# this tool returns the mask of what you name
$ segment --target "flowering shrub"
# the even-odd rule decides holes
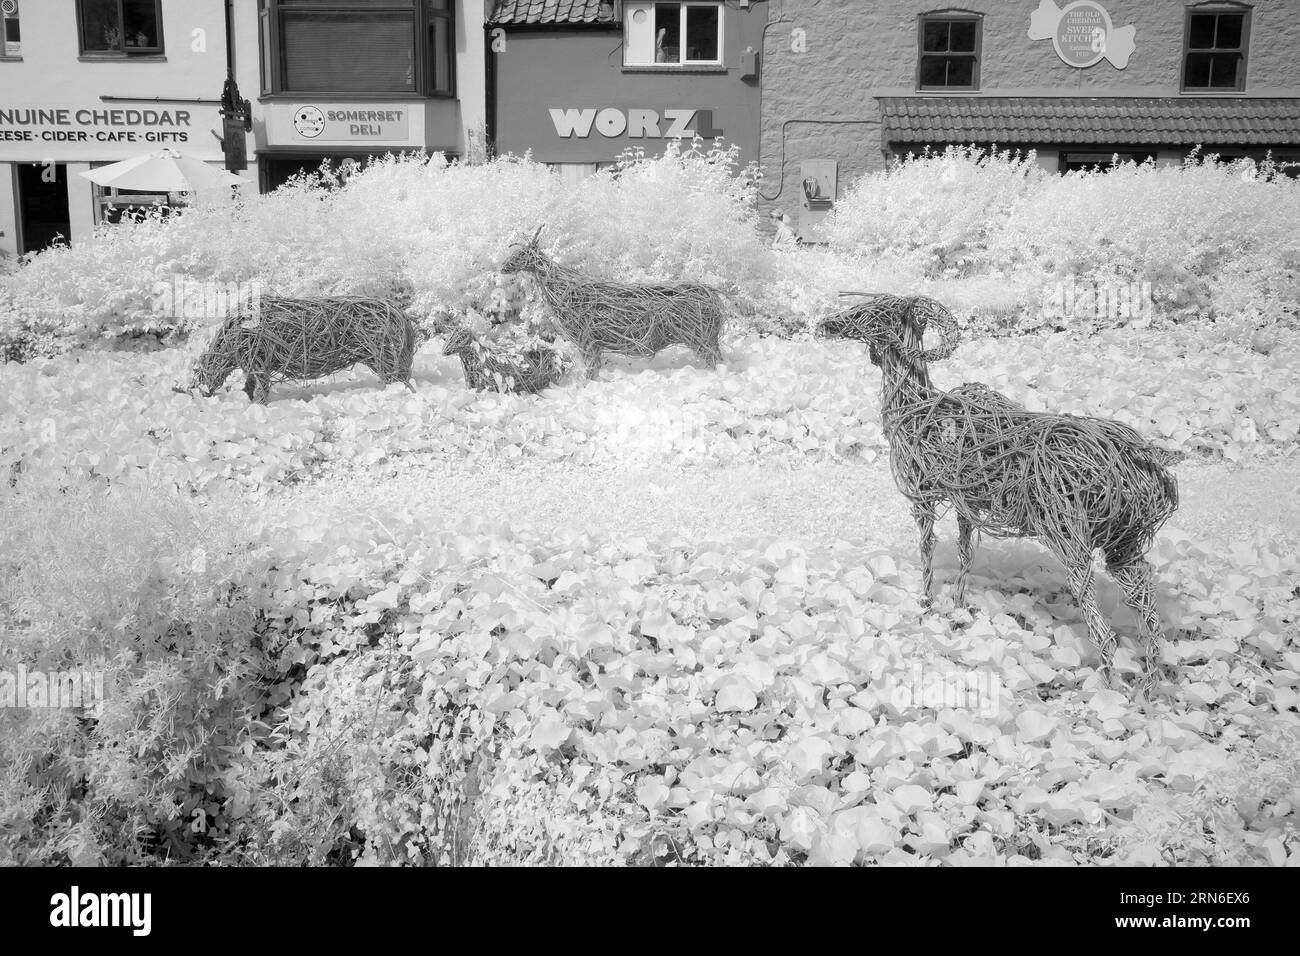
[[[986,247],[1015,208],[1050,176],[1037,164],[1035,154],[985,153],[973,147],[951,147],[941,154],[928,152],[911,157],[882,174],[867,175],[857,181],[839,203],[824,231],[833,249],[873,256],[889,256],[915,259],[927,273],[939,273],[949,268],[965,272],[990,263]]]
[[[164,221],[157,216],[102,229],[92,241],[40,253],[15,274],[0,279],[0,343],[11,358],[50,353],[103,340],[142,334],[187,333],[202,321],[174,315],[158,306],[159,291],[180,276],[192,281],[257,283],[263,294],[308,297],[333,294],[388,295],[410,289],[416,310],[425,317],[483,308],[494,295],[495,269],[508,253],[509,244],[545,224],[550,248],[567,264],[607,277],[629,280],[692,279],[727,287],[757,288],[768,254],[758,235],[751,173],[735,170],[736,149],[697,143],[652,159],[629,156],[623,163],[578,185],[567,184],[541,164],[509,157],[480,165],[448,164],[441,155],[387,156],[342,179],[329,174],[301,177],[270,194],[198,205]]]
[[[164,486],[122,478],[112,484],[68,478],[26,481],[21,495],[0,481],[0,670],[12,676],[18,669],[98,671],[103,692],[98,711],[53,707],[0,707],[0,863],[114,865],[164,858],[192,859],[205,853],[230,816],[226,776],[234,759],[258,733],[257,720],[281,671],[265,655],[255,633],[257,611],[246,600],[268,574],[265,553],[252,547],[238,512],[218,496],[202,505]]]
[[[1080,283],[1147,281],[1158,307],[1175,314],[1252,311],[1264,322],[1292,315],[1300,289],[1300,246],[1294,240],[1294,223],[1300,220],[1300,181],[1287,177],[1279,164],[1242,161],[1224,165],[1195,154],[1179,166],[1122,163],[1109,170],[1050,175],[1036,165],[1034,157],[951,148],[943,153],[913,157],[884,173],[865,176],[851,187],[826,229],[832,248],[841,254],[911,258],[928,275],[1011,274],[1026,272],[1043,284],[1067,278]]]

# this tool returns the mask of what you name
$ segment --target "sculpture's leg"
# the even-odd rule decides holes
[[[1065,543],[1048,540],[1049,546],[1066,567],[1069,586],[1083,614],[1091,640],[1099,649],[1101,660],[1101,675],[1107,683],[1111,683],[1111,666],[1117,638],[1102,614],[1097,601],[1091,549],[1079,543]]]
[[[603,363],[602,349],[597,345],[590,345],[583,349],[583,357],[586,374],[589,380],[595,380],[598,376]]]
[[[269,398],[270,378],[270,374],[265,372],[251,373],[250,377],[253,382],[253,388],[249,398],[254,402],[264,405],[268,404]]]
[[[935,512],[931,505],[914,502],[911,509],[918,526],[920,534],[920,550],[922,561],[923,591],[923,604],[928,607],[932,599],[933,584],[932,561],[936,540],[934,532]]]
[[[722,357],[720,347],[717,342],[715,336],[712,341],[708,342],[701,348],[696,350],[705,365],[710,368],[715,368],[722,363]]]
[[[710,323],[709,328],[700,334],[701,341],[694,346],[694,351],[708,367],[713,368],[722,363],[722,358],[719,341],[722,319],[720,314],[713,314],[705,317]]]
[[[256,384],[256,375],[250,371],[246,376],[243,388],[249,400],[254,402],[254,395]]]
[[[959,515],[958,519],[959,539],[958,543],[959,561],[959,570],[956,582],[956,591],[955,602],[957,606],[963,605],[968,575],[973,562],[974,546],[974,527],[968,519]]]
[[[1155,599],[1152,567],[1145,559],[1139,558],[1126,564],[1113,567],[1108,564],[1108,571],[1124,593],[1126,601],[1136,614],[1144,643],[1144,672],[1139,682],[1139,688],[1145,692],[1153,688],[1159,679],[1162,668],[1160,651],[1164,636],[1164,625],[1159,614]]]

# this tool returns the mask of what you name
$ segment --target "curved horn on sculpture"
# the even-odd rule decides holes
[[[934,348],[922,350],[921,356],[928,361],[936,361],[946,359],[954,353],[960,342],[960,332],[955,318],[949,310],[939,303],[932,300],[920,300],[913,307],[922,306],[924,310],[918,316],[918,328],[922,335],[927,328],[934,328],[939,334],[940,344]]]
[[[541,233],[545,227],[545,223],[539,225],[532,238],[530,241],[530,244],[535,244],[537,243]]]

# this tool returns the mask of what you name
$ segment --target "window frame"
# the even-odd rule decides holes
[[[623,8],[623,66],[635,68],[657,68],[667,70],[682,69],[717,68],[726,66],[726,3],[721,0],[630,0]],[[681,51],[677,62],[643,62],[630,60],[629,55],[632,45],[629,41],[629,34],[633,27],[633,16],[638,9],[647,9],[653,17],[654,8],[661,3],[678,5],[678,25]],[[687,10],[692,7],[717,9],[717,58],[710,60],[688,60],[684,58],[687,21]],[[653,32],[655,28],[653,24],[648,28]]]
[[[983,14],[977,11],[958,9],[949,9],[923,12],[917,15],[917,53],[915,87],[918,92],[951,93],[977,93],[981,91],[982,69]],[[956,22],[973,22],[975,27],[974,48],[971,53],[947,51],[939,52],[924,50],[925,30],[928,23],[937,21]],[[923,82],[923,64],[926,56],[961,57],[970,57],[972,61],[972,77],[970,86],[928,85]]]
[[[0,14],[0,58],[21,58],[22,54],[21,25],[21,5],[15,14]],[[8,39],[9,27],[11,21],[14,25],[18,39],[12,41]]]
[[[88,49],[86,44],[84,12],[84,0],[76,0],[75,11],[77,26],[79,55],[83,57],[126,58],[165,57],[165,35],[162,0],[153,0],[157,36],[155,45],[150,47],[130,47],[126,46],[124,29],[117,49]],[[119,29],[125,20],[124,0],[116,0]]]
[[[430,0],[389,0],[377,3],[359,3],[352,0],[260,0],[258,14],[259,27],[261,95],[268,98],[337,97],[380,99],[451,99],[457,97],[456,0],[446,0],[444,9],[433,9]],[[356,14],[373,13],[410,13],[412,18],[414,53],[414,80],[413,89],[363,92],[342,88],[333,90],[306,91],[289,88],[285,71],[283,15],[286,11],[312,13]],[[429,48],[430,28],[437,19],[446,20],[446,49],[441,52],[450,60],[447,89],[438,89],[433,71],[437,60]]]
[[[1198,95],[1211,94],[1234,94],[1246,91],[1253,8],[1247,5],[1228,2],[1215,2],[1186,7],[1182,51],[1180,62],[1180,92]],[[1216,86],[1201,87],[1188,85],[1188,61],[1192,54],[1217,54],[1235,52],[1241,57],[1234,87]],[[1192,21],[1195,16],[1216,16],[1215,42],[1217,42],[1217,17],[1225,14],[1242,16],[1241,46],[1236,48],[1213,48],[1192,50],[1190,44]]]

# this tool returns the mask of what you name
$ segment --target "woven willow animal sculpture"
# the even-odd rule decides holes
[[[1177,478],[1165,467],[1181,459],[1181,454],[1153,446],[1131,429],[1115,421],[1030,411],[981,384],[967,384],[947,393],[932,386],[927,362],[949,357],[957,345],[957,326],[949,311],[933,299],[876,294],[826,320],[821,327],[822,334],[867,342],[871,361],[882,369],[882,416],[896,484],[909,501],[919,529],[926,601],[930,600],[937,507],[949,502],[958,516],[960,567],[956,587],[958,603],[962,601],[976,536],[982,532],[995,537],[1036,536],[1066,565],[1069,584],[1083,612],[1091,639],[1100,649],[1103,676],[1108,679],[1117,638],[1098,608],[1092,569],[1093,550],[1102,550],[1110,573],[1136,613],[1144,645],[1143,691],[1156,681],[1163,629],[1154,598],[1151,569],[1144,556],[1156,532],[1178,506]],[[940,332],[941,345],[926,350],[921,342],[927,326]]]
[[[386,301],[360,297],[337,297],[314,299],[262,297],[255,314],[233,315],[224,322],[194,366],[191,385],[210,397],[237,367],[246,373],[244,389],[250,400],[264,405],[268,401],[270,385],[275,381],[315,379],[362,363],[376,373],[384,385],[402,381],[412,392],[411,372],[417,336],[414,324],[396,305]]]
[[[462,329],[450,333],[444,344],[443,355],[457,355],[461,362],[467,386],[482,391],[506,391],[518,393],[537,393],[555,383],[567,368],[563,358],[553,350],[541,348],[531,349],[524,353],[520,362],[504,359],[476,346],[473,336],[467,331]]]
[[[638,357],[650,357],[670,345],[681,344],[691,348],[702,362],[713,367],[721,361],[719,338],[725,320],[721,293],[705,284],[682,282],[639,284],[593,279],[555,262],[539,248],[540,227],[529,242],[516,244],[499,271],[508,274],[528,273],[533,276],[561,334],[579,347],[588,377],[594,379],[601,369],[603,351]]]

